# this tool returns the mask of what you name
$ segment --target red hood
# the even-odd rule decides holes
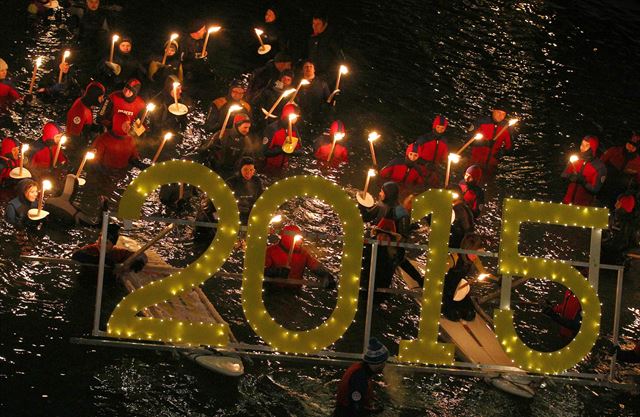
[[[16,141],[14,139],[10,138],[5,138],[2,142],[2,147],[0,156],[1,155],[5,155],[11,152],[14,147],[18,146]]]
[[[280,242],[282,246],[289,250],[293,243],[295,234],[301,234],[301,230],[298,226],[292,225],[286,225],[282,230],[280,234]]]
[[[59,129],[54,123],[50,122],[45,124],[43,128],[42,141],[45,142],[49,140],[53,140],[56,135],[60,133]]]

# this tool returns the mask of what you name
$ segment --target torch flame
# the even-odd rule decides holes
[[[259,37],[264,33],[263,30],[256,28],[254,30],[258,37]]]
[[[455,163],[459,163],[461,156],[455,153],[450,153],[448,156],[448,158],[451,162]]]
[[[579,159],[579,157],[578,156],[574,154],[575,155],[571,155],[569,160],[570,160],[571,163],[574,163],[578,161]]]
[[[289,89],[284,92],[283,93],[283,97],[287,97],[296,91],[296,89],[294,88],[290,89]]]
[[[374,131],[370,133],[369,132],[368,139],[371,142],[373,142],[379,138],[380,138],[380,134],[379,134],[375,131]]]
[[[29,145],[27,144],[23,144],[21,148],[21,151],[23,154],[27,152],[29,148]]]
[[[269,223],[269,224],[280,223],[282,220],[282,216],[279,214],[272,217],[272,218]]]
[[[52,188],[52,184],[51,181],[47,180],[43,180],[42,185],[43,192],[51,189]]]
[[[222,28],[219,26],[211,26],[210,28],[209,26],[208,33],[213,33],[217,32]]]
[[[172,35],[171,33],[170,40],[171,42],[176,40],[179,36],[177,33],[173,33]]]
[[[43,57],[38,57],[35,62],[35,66],[38,68],[40,67],[42,63]]]
[[[480,140],[484,138],[484,135],[481,133],[476,133],[478,134],[474,135],[473,139],[476,140]]]
[[[340,65],[340,73],[343,74],[347,74],[349,72],[347,67],[344,65]]]
[[[150,102],[151,103],[148,103],[146,107],[147,111],[151,112],[155,110],[156,107],[154,103]]]
[[[229,107],[229,112],[233,112],[238,111],[242,109],[242,106],[238,105],[233,105]]]
[[[63,55],[65,59],[69,57],[71,53],[70,50],[65,50],[63,54]]]
[[[490,276],[491,275],[486,273],[482,273],[478,275],[477,279],[478,281],[482,281]]]
[[[291,113],[288,117],[290,121],[295,121],[298,117],[298,115],[294,113]]]
[[[170,132],[167,132],[164,136],[164,141],[170,140],[173,136],[174,135]]]
[[[61,144],[65,144],[67,140],[67,139],[66,135],[62,135],[64,136],[61,136],[59,143]]]
[[[88,151],[86,154],[86,158],[87,160],[91,160],[95,158],[95,153],[91,151]]]
[[[303,236],[301,235],[295,235],[294,238],[294,243],[298,242],[298,241],[302,240]]]
[[[340,132],[336,132],[334,135],[334,140],[337,141],[338,141],[344,138],[345,137],[345,133]]]
[[[376,170],[374,169],[369,169],[368,172],[368,177],[372,177],[376,176]]]
[[[519,119],[515,118],[510,120],[509,119],[508,125],[511,126],[512,126],[518,123],[519,121]]]
[[[114,43],[118,41],[120,39],[119,35],[115,34],[112,37],[112,42],[114,42]]]

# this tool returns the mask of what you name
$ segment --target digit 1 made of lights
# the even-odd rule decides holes
[[[513,312],[508,309],[495,309],[494,314],[495,331],[508,356],[520,367],[529,371],[543,373],[560,373],[572,367],[582,360],[591,350],[598,336],[601,316],[601,308],[597,292],[578,271],[566,262],[518,255],[519,230],[523,223],[561,224],[565,226],[577,226],[595,228],[607,228],[608,211],[605,209],[510,199],[505,199],[499,256],[499,273],[517,276],[543,278],[556,282],[571,290],[580,301],[583,314],[580,331],[568,345],[558,351],[550,352],[541,352],[531,349],[520,340],[513,325]]]
[[[140,218],[141,209],[148,195],[162,185],[173,183],[187,183],[198,187],[205,192],[215,205],[219,219],[219,225],[214,240],[204,253],[198,259],[181,271],[142,287],[127,296],[117,305],[108,322],[107,329],[109,335],[117,337],[189,344],[222,346],[228,343],[228,324],[193,322],[184,322],[177,320],[163,320],[155,318],[138,317],[137,313],[149,306],[169,300],[201,284],[217,272],[233,249],[239,227],[239,216],[235,198],[232,192],[221,178],[211,170],[197,163],[175,160],[157,164],[145,170],[127,187],[120,203],[118,216],[126,220],[135,220]]]
[[[326,179],[314,176],[295,176],[277,182],[269,187],[256,202],[250,214],[250,222],[248,228],[242,288],[242,305],[247,321],[256,333],[277,350],[292,353],[307,354],[319,351],[329,346],[342,336],[354,319],[357,309],[364,225],[356,204],[342,188]],[[343,255],[341,261],[341,272],[338,288],[338,298],[336,306],[331,315],[324,323],[313,329],[298,331],[288,329],[276,322],[267,311],[262,297],[265,260],[269,223],[279,206],[289,200],[299,196],[315,197],[330,205],[340,218],[344,233]]]
[[[423,296],[421,307],[421,314],[417,339],[413,340],[401,340],[398,358],[404,362],[416,362],[426,364],[448,365],[453,363],[455,346],[449,343],[438,343],[439,322],[445,273],[447,264],[449,235],[450,234],[453,192],[440,189],[432,189],[421,194],[414,200],[412,214],[412,221],[417,221],[428,215],[432,214],[427,267],[425,272]]]

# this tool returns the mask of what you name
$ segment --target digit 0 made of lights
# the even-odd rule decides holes
[[[447,250],[448,246],[451,223],[453,193],[440,189],[432,189],[421,194],[413,201],[412,220],[417,221],[432,213],[431,228],[429,240],[428,262],[424,279],[424,287],[418,336],[416,340],[400,340],[399,360],[406,362],[416,362],[426,364],[437,364],[441,365],[453,363],[455,347],[452,343],[438,343],[438,334],[444,278],[446,271],[448,254]]]
[[[361,263],[364,225],[356,204],[339,186],[321,177],[313,176],[296,176],[277,182],[268,188],[257,201],[251,212],[247,238],[242,289],[242,306],[248,322],[256,333],[271,345],[274,349],[291,353],[307,354],[321,350],[329,346],[341,337],[354,319],[357,308]],[[318,198],[329,204],[340,217],[344,233],[344,243],[337,304],[330,317],[317,328],[301,331],[290,330],[275,321],[267,311],[262,298],[265,258],[269,222],[280,205],[297,196],[305,196]]]
[[[145,170],[127,187],[120,203],[118,216],[126,220],[138,220],[147,195],[164,184],[181,183],[197,186],[214,202],[219,218],[219,227],[213,241],[204,254],[182,271],[140,288],[127,296],[118,304],[108,322],[108,333],[113,336],[189,344],[215,345],[219,346],[226,345],[228,341],[228,326],[224,324],[216,324],[138,317],[137,313],[149,306],[166,301],[201,284],[217,272],[231,252],[235,243],[239,226],[239,216],[236,201],[232,192],[221,178],[211,170],[199,164],[186,161],[171,161],[157,164]]]
[[[604,209],[520,200],[505,199],[499,258],[499,273],[527,277],[545,278],[563,285],[573,292],[580,302],[583,314],[581,328],[575,338],[565,348],[552,352],[541,352],[531,349],[520,340],[513,325],[513,312],[507,309],[498,309],[494,311],[495,331],[506,352],[520,367],[533,372],[546,373],[560,373],[576,365],[592,349],[599,332],[601,308],[598,296],[595,290],[579,272],[566,262],[518,255],[519,234],[521,225],[526,222],[552,224],[558,224],[597,228],[607,228],[608,211]]]

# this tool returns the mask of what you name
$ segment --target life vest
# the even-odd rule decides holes
[[[429,162],[437,164],[441,164],[446,163],[449,152],[447,143],[442,137],[436,136],[430,137],[425,135],[420,137],[415,141],[418,146],[417,151],[419,158],[426,162]]]
[[[286,153],[282,153],[275,156],[266,156],[265,161],[266,168],[282,168],[288,166],[288,162],[289,158]],[[288,134],[288,128],[281,128],[274,133],[269,142],[267,148],[272,149],[276,147],[282,147],[285,143],[286,138]],[[293,131],[294,137],[300,137],[297,127],[293,125]],[[296,146],[296,150],[301,147],[301,141],[299,140]]]
[[[131,159],[139,159],[139,155],[133,138],[128,135],[121,137],[117,137],[110,132],[106,132],[96,138],[94,145],[96,149],[96,160],[103,166],[107,168],[118,169],[127,168]]]
[[[408,165],[406,160],[403,158],[396,158],[389,163],[388,165],[381,169],[380,174],[381,178],[389,179],[399,184],[410,185],[420,185],[424,183],[426,174],[426,169],[423,165],[417,164]]]

